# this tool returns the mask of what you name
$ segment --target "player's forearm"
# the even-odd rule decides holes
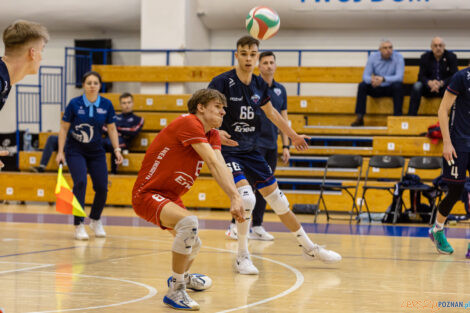
[[[440,105],[438,112],[438,118],[441,130],[442,137],[444,142],[451,142],[449,130],[449,121],[448,123],[449,116],[449,112],[455,100],[456,96],[446,91]]]
[[[441,106],[438,111],[438,118],[442,136],[443,138],[443,142],[451,142],[449,130],[448,119],[448,114],[446,109],[442,106]]]
[[[285,133],[281,131],[281,137],[283,146],[289,145],[289,138]],[[281,115],[283,118],[287,123],[289,122],[288,119],[287,110],[283,110],[281,113]]]
[[[67,134],[70,127],[70,124],[63,121],[61,121],[60,126],[58,138],[58,152],[59,152],[63,153],[64,151],[65,143]]]
[[[282,117],[276,110],[272,110],[271,114],[267,114],[267,116],[278,128],[283,134],[284,135],[292,139],[293,138],[298,134],[291,128],[286,120],[282,118]]]
[[[115,149],[119,148],[119,142],[117,130],[115,124],[108,124],[108,134],[113,147],[113,149]]]
[[[233,177],[226,165],[216,161],[207,164],[212,175],[224,192],[232,199],[238,197],[239,195],[238,191],[233,181]]]

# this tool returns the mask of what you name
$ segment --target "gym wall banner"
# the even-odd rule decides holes
[[[432,10],[470,10],[470,0],[290,0],[291,9],[300,11],[323,10]]]

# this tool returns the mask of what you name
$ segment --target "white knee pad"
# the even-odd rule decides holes
[[[282,191],[278,188],[276,188],[276,190],[272,192],[272,193],[265,197],[265,199],[277,215],[281,215],[285,214],[290,211],[289,210],[289,204],[288,200]]]
[[[186,216],[179,221],[175,226],[176,235],[173,242],[172,251],[182,254],[186,255],[190,255],[192,251],[192,248],[195,244],[197,239],[198,229],[198,221],[196,216]]]
[[[244,210],[245,210],[245,219],[247,219],[251,218],[251,215],[256,203],[256,198],[254,194],[250,185],[244,185],[246,186],[239,187],[238,190],[242,198]]]
[[[202,243],[199,237],[196,237],[196,240],[193,246],[192,245],[192,250],[190,255],[189,256],[189,260],[193,260],[197,255],[201,247]]]

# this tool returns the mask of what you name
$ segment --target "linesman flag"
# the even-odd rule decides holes
[[[59,167],[58,174],[57,183],[55,191],[56,199],[56,211],[65,214],[72,214],[76,216],[87,217],[81,205],[76,198],[71,189],[67,183],[62,173],[62,163]]]

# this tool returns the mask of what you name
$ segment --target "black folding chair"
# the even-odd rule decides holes
[[[371,220],[370,210],[366,200],[366,192],[371,189],[380,190],[384,190],[388,192],[393,196],[395,188],[395,184],[401,181],[403,177],[404,173],[404,169],[405,161],[402,156],[391,156],[386,155],[382,156],[374,156],[370,158],[365,177],[364,181],[362,199],[359,211],[362,212],[362,205],[364,204],[368,213],[369,221]],[[386,169],[401,169],[400,179],[397,182],[396,180],[394,185],[390,185],[390,181],[384,182],[383,183],[388,185],[384,185],[378,186],[368,185],[368,181],[370,170],[371,168]]]
[[[322,202],[327,218],[327,222],[331,219],[342,219],[340,218],[334,218],[330,217],[324,198],[325,191],[344,191],[352,198],[352,206],[349,219],[351,223],[354,210],[359,214],[359,210],[356,204],[356,198],[361,177],[363,158],[358,155],[333,155],[328,158],[324,171],[323,179],[320,188],[320,195],[316,206],[314,222],[315,224],[319,213],[321,204]],[[343,186],[341,182],[340,184],[327,183],[328,169],[330,168],[356,169],[357,173],[357,180],[355,185]]]
[[[430,203],[431,207],[431,213],[420,212],[419,214],[430,214],[430,224],[432,224],[436,214],[437,208],[441,198],[442,192],[438,187],[431,186],[426,184],[420,184],[422,185],[410,186],[400,186],[400,197],[395,208],[393,223],[395,224],[397,220],[399,211],[402,212],[402,206],[406,211],[406,206],[402,198],[404,191],[409,190],[419,192],[430,192],[435,191],[437,194]],[[431,170],[442,169],[442,157],[415,156],[411,158],[406,169],[406,173],[409,173],[410,168],[418,170]]]

